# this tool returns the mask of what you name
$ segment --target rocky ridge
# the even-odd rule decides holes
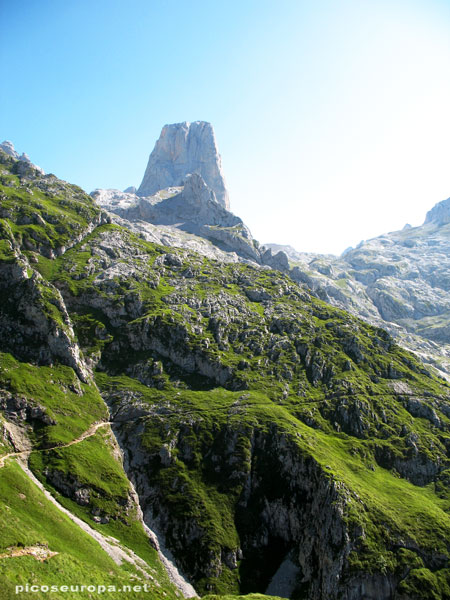
[[[0,149],[4,151],[8,155],[18,160],[28,164],[38,171],[44,175],[44,171],[38,166],[32,163],[28,155],[24,153],[21,155],[16,151],[12,142],[10,141],[5,141],[0,144]],[[19,169],[24,167],[18,166]]]
[[[303,253],[284,247],[289,259],[291,276],[297,281],[305,283],[319,297],[335,306],[341,307],[387,329],[401,344],[417,353],[422,359],[436,367],[445,377],[449,377],[450,367],[450,199],[439,203],[428,212],[423,225],[385,234],[371,240],[361,242],[357,248],[348,250],[340,257]],[[282,248],[276,245],[269,245],[275,251]]]
[[[139,198],[136,194],[121,192],[114,190],[95,190],[91,195],[101,207],[119,216],[130,223],[130,227],[134,230],[139,227],[142,234],[146,229],[145,224],[160,225],[171,228],[172,236],[175,236],[174,245],[183,247],[183,231],[210,241],[219,249],[229,253],[234,253],[244,259],[260,262],[260,254],[250,232],[241,219],[227,210],[216,201],[213,191],[207,186],[201,175],[194,173],[186,176],[181,186],[160,190],[153,196]]]
[[[169,245],[179,247],[192,246],[192,240],[196,239],[197,250],[209,257],[219,256],[226,261],[242,261],[284,270],[289,269],[287,255],[283,252],[272,253],[271,248],[261,248],[258,242],[254,240],[249,229],[240,218],[230,212],[228,196],[222,174],[221,165],[212,126],[205,122],[166,125],[151,154],[143,182],[137,191],[131,187],[124,191],[99,189],[93,191],[91,195],[99,206],[122,219],[120,223],[151,241],[164,239]],[[186,237],[186,233],[196,237]]]
[[[191,247],[195,243],[197,251],[210,258],[216,256],[227,262],[232,261],[248,262],[281,270],[289,270],[288,258],[284,252],[272,253],[271,248],[261,248],[258,242],[254,240],[249,229],[241,219],[215,202],[212,193],[199,174],[186,176],[184,185],[165,189],[152,196],[142,198],[133,193],[99,189],[93,191],[91,195],[98,205],[112,214],[112,219],[142,236],[149,241],[159,240],[173,247]]]

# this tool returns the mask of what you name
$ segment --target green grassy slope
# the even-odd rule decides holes
[[[108,410],[91,378],[81,380],[72,366],[83,365],[83,357],[78,355],[71,322],[58,291],[34,269],[37,263],[53,265],[55,258],[101,223],[101,215],[88,196],[78,188],[50,176],[42,177],[30,167],[24,175],[18,176],[17,162],[0,152],[2,259],[0,267],[1,323],[1,349],[14,352],[0,352],[0,406],[2,410],[1,448],[3,454],[31,446],[30,462],[39,476],[44,456],[63,453],[75,455],[78,445],[63,448],[96,423],[107,420]],[[145,596],[151,598],[174,598],[178,596],[144,531],[129,493],[129,482],[111,444],[111,434],[99,430],[96,435],[80,443],[77,458],[68,458],[70,472],[80,484],[85,479],[101,486],[96,495],[99,505],[115,517],[110,525],[100,527],[93,521],[92,506],[87,510],[53,490],[55,496],[67,504],[67,508],[104,534],[113,536],[146,561],[151,578],[147,579],[128,563],[118,566],[91,538],[47,500],[43,494],[25,475],[10,457],[0,471],[1,516],[0,521],[0,565],[2,582],[0,598],[14,598],[16,585],[77,585],[114,586],[118,589],[128,585],[147,584],[150,590]],[[26,548],[40,546],[58,554],[40,562],[27,553]],[[80,593],[61,592],[66,598],[94,597],[92,591]],[[123,591],[121,597],[136,598],[136,592]],[[102,597],[116,597],[117,593],[102,591]],[[39,599],[49,596],[45,591],[33,594]],[[55,341],[52,348],[48,342],[51,337]],[[95,514],[102,514],[98,505]]]
[[[160,588],[151,579],[147,579],[124,562],[120,567],[103,551],[99,544],[84,532],[65,515],[61,513],[27,477],[14,461],[10,461],[0,472],[0,575],[2,583],[0,591],[0,599],[9,600],[16,596],[16,586],[36,585],[45,586],[113,586],[117,589],[136,584],[147,585],[150,591],[145,596],[151,599],[176,597],[168,593],[162,594]],[[11,557],[5,556],[13,549],[25,549],[39,545],[58,554],[41,561],[30,555]],[[77,593],[59,592],[69,599],[95,597],[94,593]],[[33,592],[33,597],[41,599],[49,597],[49,592]],[[120,595],[125,598],[136,598],[136,593],[124,591]],[[105,598],[118,597],[116,593],[106,591],[100,595]]]

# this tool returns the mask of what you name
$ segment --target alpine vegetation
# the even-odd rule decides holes
[[[450,598],[450,385],[375,323],[325,301],[314,276],[301,277],[286,252],[261,247],[240,218],[231,213],[212,127],[206,122],[164,126],[138,191],[97,190],[90,195],[21,159],[11,146],[0,148],[0,451],[0,570],[3,598],[14,598],[16,586],[38,585],[34,598],[49,597],[42,586],[102,586],[101,598],[127,598],[172,599],[197,596],[228,599],[249,594],[255,600],[274,596],[299,600],[405,600]],[[378,253],[366,248],[364,266],[354,251],[344,259],[355,266],[345,281],[374,282]],[[377,297],[375,285],[365,291],[386,318],[394,313],[392,280],[384,281]],[[444,326],[423,320],[403,322],[405,329],[436,330],[428,337],[438,342]],[[408,252],[423,240],[418,232],[394,238]],[[68,589],[61,598],[95,597],[74,592]],[[436,213],[425,226],[434,227],[442,215]],[[384,262],[384,276],[389,272],[390,256]]]

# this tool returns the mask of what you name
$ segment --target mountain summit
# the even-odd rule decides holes
[[[137,192],[138,196],[150,196],[162,189],[182,185],[185,178],[188,174],[199,173],[215,194],[217,200],[224,208],[229,209],[229,199],[222,171],[221,158],[218,151],[213,128],[209,122],[197,121],[192,123],[187,122],[165,125],[157,142],[150,156],[143,180]]]
[[[148,240],[181,247],[194,243],[198,252],[203,252],[210,257],[220,255],[222,260],[233,262],[237,260],[251,261],[255,264],[265,264],[276,268],[287,266],[287,258],[283,253],[273,256],[271,250],[261,249],[258,242],[253,239],[250,231],[240,218],[230,212],[228,196],[222,172],[220,156],[218,152],[213,129],[210,123],[199,121],[192,123],[186,122],[164,126],[152,152],[141,185],[137,191],[131,187],[122,192],[115,189],[96,189],[91,194],[97,204],[122,219],[121,224],[138,232]],[[185,235],[186,233],[195,236],[195,240]]]
[[[406,226],[401,230],[388,233],[362,242],[355,249],[349,249],[340,257],[303,253],[279,245],[267,244],[273,251],[284,249],[289,259],[291,277],[296,281],[305,283],[319,298],[364,318],[372,324],[387,329],[401,344],[420,355],[421,359],[437,368],[450,381],[450,198],[438,203],[427,212],[424,224],[416,227]]]
[[[45,172],[38,166],[32,163],[28,155],[24,153],[21,155],[16,151],[14,146],[11,141],[6,140],[0,144],[0,149],[2,150],[9,156],[20,161],[26,165],[31,165],[35,169],[37,169],[42,175]],[[22,165],[22,171],[27,168]]]
[[[426,218],[424,224],[434,223],[439,226],[445,225],[450,223],[450,198],[449,198],[438,203],[427,213]]]

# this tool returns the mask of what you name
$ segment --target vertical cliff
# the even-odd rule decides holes
[[[137,192],[139,196],[149,196],[154,194],[158,191],[169,187],[182,185],[186,176],[195,173],[200,174],[208,186],[214,193],[218,203],[229,210],[229,199],[222,171],[221,160],[217,147],[213,128],[209,122],[197,121],[192,123],[187,122],[165,125],[157,142],[150,156],[143,180]]]

